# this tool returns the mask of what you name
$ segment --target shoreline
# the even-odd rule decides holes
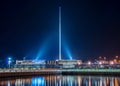
[[[24,76],[30,76],[45,75],[109,75],[116,76],[120,76],[120,69],[34,69],[24,70],[20,70],[8,69],[10,70],[7,69],[5,70],[0,70],[0,78],[7,77],[17,77],[21,76],[19,77]]]

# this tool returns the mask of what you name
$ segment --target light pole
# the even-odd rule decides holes
[[[9,68],[10,68],[12,60],[12,58],[10,57],[8,58],[8,62]]]

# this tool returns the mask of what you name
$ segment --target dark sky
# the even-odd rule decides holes
[[[11,56],[15,59],[22,59],[26,56],[27,59],[35,59],[38,55],[39,57],[37,58],[44,59],[54,59],[58,58],[58,8],[60,4],[62,7],[62,45],[63,43],[62,51],[62,55],[64,59],[68,59],[68,55],[65,53],[67,52],[64,48],[68,47],[66,48],[70,51],[69,52],[74,59],[79,59],[86,60],[96,58],[99,56],[105,56],[108,58],[110,58],[116,55],[120,55],[120,5],[119,1],[113,0],[65,0],[61,1],[55,0],[4,0],[0,1],[0,59],[3,59],[9,57],[7,56]]]

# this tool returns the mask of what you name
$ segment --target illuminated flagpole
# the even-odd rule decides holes
[[[59,6],[59,60],[61,60],[61,6]]]

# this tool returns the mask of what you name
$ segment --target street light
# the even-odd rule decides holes
[[[12,58],[10,57],[9,56],[8,61],[9,69],[12,62]]]
[[[115,57],[117,60],[119,56],[115,56]]]

